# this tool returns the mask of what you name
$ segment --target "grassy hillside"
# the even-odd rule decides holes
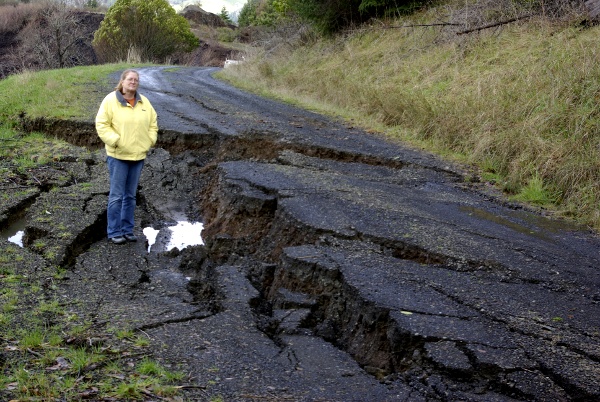
[[[533,18],[465,35],[448,34],[446,27],[424,25],[439,22],[440,9],[432,9],[415,16],[394,21],[386,28],[380,25],[355,31],[342,37],[317,40],[308,45],[249,55],[245,64],[222,71],[222,77],[248,89],[296,102],[313,109],[350,119],[366,128],[383,133],[393,140],[406,142],[474,166],[479,169],[482,180],[498,185],[513,199],[541,205],[600,230],[600,66],[598,62],[600,27],[583,27],[579,19],[559,22]]]
[[[0,175],[5,179],[26,169],[41,166],[59,157],[66,147],[65,143],[57,140],[43,141],[40,133],[26,134],[19,131],[19,120],[22,115],[32,118],[42,117],[56,119],[92,120],[103,97],[112,90],[117,82],[109,82],[109,75],[114,72],[121,71],[131,66],[124,64],[105,65],[41,71],[37,72],[25,72],[0,80]]]
[[[41,117],[63,119],[90,119],[94,117],[100,102],[104,96],[114,88],[117,82],[109,82],[109,75],[114,72],[121,71],[132,66],[124,63],[50,70],[35,72],[26,71],[18,74],[12,75],[0,81],[0,123],[13,123],[23,113],[32,118]]]

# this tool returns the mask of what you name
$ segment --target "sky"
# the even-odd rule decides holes
[[[235,11],[239,11],[248,0],[200,0],[201,5],[202,4],[201,8],[206,11],[216,14],[220,13],[223,7],[226,7],[226,10],[230,13]],[[199,1],[189,0],[191,1],[171,1],[171,4],[177,3],[188,4],[195,4]],[[178,8],[176,5],[176,9]]]
[[[239,11],[243,6],[246,2],[246,0],[203,0],[202,3],[202,8],[206,11],[218,14],[222,9],[225,6],[228,12]]]

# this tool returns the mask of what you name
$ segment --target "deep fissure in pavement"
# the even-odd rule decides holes
[[[318,172],[322,169],[316,159],[354,165],[380,166],[399,171],[409,168],[405,163],[276,141],[267,133],[250,132],[238,137],[219,137],[216,133],[200,136],[163,133],[160,144],[171,156],[161,156],[161,174],[153,172],[162,187],[177,188],[183,170],[193,185],[183,191],[189,199],[182,200],[183,205],[205,223],[205,245],[183,252],[178,270],[192,277],[187,286],[194,299],[188,303],[198,309],[178,317],[160,320],[139,326],[138,330],[149,330],[172,324],[205,319],[225,310],[223,293],[219,286],[219,266],[239,266],[258,292],[250,298],[248,302],[256,318],[256,326],[284,351],[287,336],[300,335],[317,336],[346,352],[367,372],[386,384],[401,380],[424,395],[443,400],[450,390],[482,394],[493,392],[521,400],[539,397],[539,387],[519,385],[529,382],[544,384],[548,398],[563,396],[556,384],[570,393],[573,400],[587,400],[593,396],[588,390],[557,374],[554,366],[541,364],[540,356],[524,350],[517,344],[506,346],[499,341],[491,346],[477,340],[464,342],[461,324],[466,323],[494,334],[475,314],[449,311],[397,311],[371,299],[378,291],[368,295],[355,285],[369,280],[369,276],[352,278],[339,261],[351,261],[368,266],[371,260],[404,271],[406,286],[397,297],[418,297],[419,292],[443,292],[442,288],[413,278],[410,273],[425,266],[436,272],[470,273],[501,276],[505,282],[536,280],[516,277],[508,268],[486,260],[466,260],[441,252],[435,252],[411,241],[391,241],[376,234],[358,233],[353,227],[331,228],[312,226],[299,219],[287,189],[277,189],[236,176],[236,162],[245,161],[274,170],[295,167],[296,160],[311,158],[308,170]],[[78,185],[75,179],[54,188],[73,201],[69,206],[46,204],[44,190],[35,199],[37,209],[28,215],[27,246],[53,263],[71,266],[91,245],[104,238],[106,189],[96,188],[90,196],[80,197],[70,188]],[[87,136],[73,135],[80,130],[91,134],[90,125],[37,121],[31,128],[45,127],[51,133],[75,144],[97,149],[97,144]],[[143,212],[143,224],[162,226],[152,219],[160,219],[157,195],[143,184],[138,202]],[[80,234],[70,239],[68,235],[75,211],[85,211],[88,218]],[[422,331],[409,320],[418,313],[437,330]],[[136,286],[151,286],[153,279],[146,271],[137,275]],[[453,322],[459,334],[446,336],[443,326],[447,319]],[[514,362],[493,359],[500,352],[514,355]],[[468,310],[477,311],[477,304],[455,300]],[[61,230],[57,230],[57,220],[48,221],[46,211],[54,218],[60,217]],[[353,255],[359,248],[368,258],[363,261]],[[571,349],[570,353],[580,353],[598,361],[594,354]],[[165,252],[165,256],[177,256],[177,252]],[[445,294],[452,301],[453,294]]]

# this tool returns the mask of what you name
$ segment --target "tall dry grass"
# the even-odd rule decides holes
[[[15,3],[0,4],[0,33],[11,32],[17,32],[24,24],[27,21],[37,14],[40,11],[46,7],[45,2]]]
[[[600,45],[600,27],[584,27],[579,24],[533,19],[448,40],[447,27],[407,27],[411,25],[432,22],[433,10],[410,19],[395,21],[393,25],[407,28],[361,30],[339,38],[317,41],[311,45],[284,51],[267,53],[259,51],[246,57],[247,62],[223,72],[226,77],[250,89],[270,92],[277,96],[295,100],[309,107],[352,118],[365,126],[377,128],[398,141],[408,141],[479,167],[485,179],[495,181],[508,193],[525,201],[542,203],[552,201],[558,210],[600,230]]]

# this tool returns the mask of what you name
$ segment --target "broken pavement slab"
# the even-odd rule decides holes
[[[229,400],[281,400],[384,401],[455,400],[490,401],[595,400],[600,397],[599,364],[600,243],[598,236],[478,191],[463,181],[460,170],[432,156],[394,144],[317,115],[238,91],[209,77],[213,69],[176,69],[150,68],[141,71],[150,79],[142,92],[150,97],[162,120],[159,147],[150,153],[141,179],[136,232],[146,224],[162,230],[175,213],[204,219],[206,245],[166,252],[160,244],[149,253],[142,236],[138,243],[115,247],[99,237],[84,236],[85,249],[74,256],[57,290],[64,300],[83,300],[70,306],[74,314],[136,331],[149,339],[151,355],[166,366],[186,370],[197,387],[184,390],[192,401],[221,396]],[[54,204],[71,203],[81,211],[81,199],[69,200],[71,182],[55,192]],[[29,217],[38,216],[49,196],[40,196]],[[86,219],[66,219],[78,231],[86,231]]]

